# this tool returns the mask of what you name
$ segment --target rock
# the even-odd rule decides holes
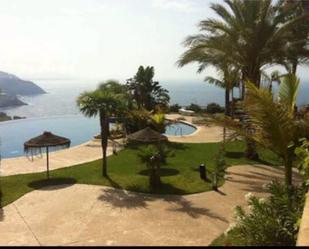
[[[27,104],[18,99],[16,96],[12,96],[4,94],[0,94],[0,107],[4,107],[17,106],[27,105]]]
[[[0,112],[0,122],[3,121],[7,121],[13,119],[5,113],[4,112]]]

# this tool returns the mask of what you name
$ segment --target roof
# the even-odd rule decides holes
[[[49,147],[61,146],[65,147],[69,147],[71,142],[70,139],[63,137],[55,135],[53,133],[45,131],[43,134],[33,138],[25,142],[24,145],[25,150],[32,148]]]
[[[143,142],[147,143],[163,141],[167,141],[167,137],[156,131],[155,131],[149,127],[146,128],[136,132],[129,135],[128,134],[128,139],[132,141]]]

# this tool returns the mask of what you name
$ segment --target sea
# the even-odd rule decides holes
[[[80,114],[76,104],[76,100],[80,93],[86,91],[93,90],[98,86],[98,81],[74,80],[52,80],[48,79],[36,80],[32,80],[47,92],[46,94],[31,96],[19,96],[27,105],[16,107],[0,108],[0,112],[5,112],[11,116],[22,116],[28,118],[43,117],[60,116],[65,115]],[[205,106],[210,103],[214,102],[224,106],[224,90],[212,85],[207,84],[203,81],[188,81],[163,81],[159,83],[169,91],[170,99],[170,104],[178,104],[181,106],[187,106],[193,103],[201,106]],[[309,81],[301,83],[298,99],[298,105],[302,105],[309,104]],[[239,93],[239,89],[235,89],[233,94],[237,97]]]

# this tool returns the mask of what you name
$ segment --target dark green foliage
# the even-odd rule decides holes
[[[224,113],[225,109],[225,108],[220,106],[219,104],[215,103],[212,103],[208,104],[206,108],[206,112],[211,114],[218,113]]]
[[[295,153],[297,157],[297,167],[300,173],[304,178],[305,182],[305,184],[309,186],[309,140],[305,139],[304,138],[302,145],[298,147],[295,149]]]
[[[139,109],[144,108],[149,111],[155,110],[158,108],[165,109],[168,105],[170,98],[168,94],[168,91],[160,86],[159,82],[153,80],[154,76],[154,67],[146,67],[140,66],[136,75],[132,78],[127,80],[127,86],[130,93],[132,99]]]
[[[181,106],[177,104],[172,104],[174,105],[170,105],[169,108],[169,112],[178,112],[179,110],[180,108],[181,110]]]
[[[146,147],[141,148],[139,154],[138,152],[138,157],[139,157],[142,163],[146,164],[146,166],[150,169],[149,180],[150,185],[152,189],[157,189],[161,184],[161,178],[160,180],[161,172],[161,165],[163,165],[167,164],[167,157],[172,156],[173,154],[171,150],[164,144],[160,144],[156,145],[149,145]]]
[[[189,110],[191,110],[197,113],[203,112],[202,111],[202,109],[199,105],[192,103],[186,108]]]
[[[290,189],[291,197],[290,201],[286,185],[277,182],[273,182],[267,185],[267,188],[270,193],[270,197],[266,199],[261,198],[261,199],[249,194],[246,196],[250,212],[245,212],[243,208],[239,207],[236,207],[235,212],[236,223],[230,227],[226,233],[228,239],[225,241],[237,241],[237,245],[254,246],[295,246],[299,227],[299,220],[301,219],[305,200],[305,195],[308,190],[305,186],[297,187],[293,187]]]

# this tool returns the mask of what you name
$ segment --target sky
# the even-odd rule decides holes
[[[215,17],[209,6],[214,0],[26,0],[0,0],[0,28],[1,32],[0,47],[0,71],[9,72],[26,79],[37,79],[41,78],[52,79],[113,79],[124,80],[133,76],[140,65],[155,67],[156,79],[171,80],[201,80],[207,75],[216,76],[212,67],[200,75],[196,73],[197,66],[193,64],[182,68],[176,67],[176,62],[185,49],[182,43],[187,35],[197,34],[199,21],[209,17]],[[299,73],[304,76],[306,69],[302,68]]]

